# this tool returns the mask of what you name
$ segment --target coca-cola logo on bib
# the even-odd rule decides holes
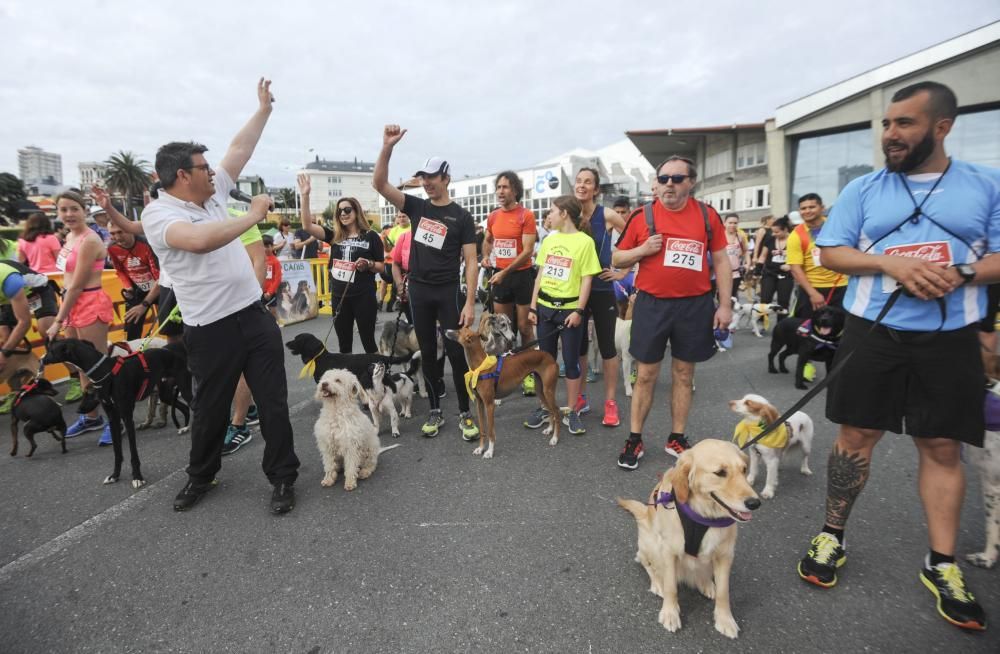
[[[669,251],[690,253],[698,255],[702,254],[703,248],[703,244],[698,241],[683,239],[672,239],[668,239],[667,247]]]
[[[949,243],[942,241],[911,244],[887,247],[884,253],[891,256],[898,256],[921,259],[930,263],[943,264],[950,264],[952,261],[952,257]]]

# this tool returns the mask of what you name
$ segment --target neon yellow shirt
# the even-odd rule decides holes
[[[394,225],[390,230],[388,236],[390,243],[394,245],[398,242],[399,236],[404,233],[411,230],[411,226]]]
[[[536,257],[536,263],[539,268],[538,273],[541,277],[540,290],[551,297],[560,298],[579,297],[583,277],[599,274],[602,269],[596,253],[593,239],[583,232],[570,233],[552,232],[543,241]],[[557,308],[564,309],[574,309],[579,307],[579,301],[572,301]],[[554,308],[551,304],[540,297],[538,301],[542,306]]]

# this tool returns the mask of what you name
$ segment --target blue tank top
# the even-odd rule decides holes
[[[595,246],[600,264],[603,269],[611,269],[612,247],[612,238],[607,230],[606,225],[603,206],[597,205],[590,219],[591,235],[595,242]],[[592,284],[592,292],[613,292],[612,283],[601,279],[595,275]]]

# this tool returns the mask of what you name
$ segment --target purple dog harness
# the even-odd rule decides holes
[[[734,518],[707,518],[694,511],[688,504],[676,501],[672,492],[661,492],[653,506],[662,506],[669,509],[671,503],[677,508],[684,534],[685,553],[691,556],[697,557],[703,539],[709,528],[722,528],[727,527],[735,523]]]

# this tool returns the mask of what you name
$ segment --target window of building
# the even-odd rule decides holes
[[[732,171],[732,153],[729,149],[716,153],[707,157],[705,161],[705,171],[704,176],[708,178],[730,172]]]
[[[737,211],[743,210],[758,209],[770,207],[770,194],[769,185],[763,185],[761,186],[756,186],[740,188],[735,190],[735,203]],[[726,212],[733,209],[727,208]],[[723,209],[715,207],[719,210]]]
[[[341,182],[341,177],[339,176],[328,176],[328,183],[333,184],[340,184]]]
[[[951,131],[946,138],[945,145],[946,152],[957,159],[973,163],[994,167],[1000,167],[1000,109],[965,114],[959,114]]]
[[[716,211],[720,213],[727,212],[732,210],[732,193],[729,191],[722,191],[706,195],[702,200],[702,201],[716,209]]]
[[[790,204],[795,209],[799,197],[807,193],[818,193],[826,206],[832,206],[843,189],[850,181],[873,170],[873,136],[870,126],[860,129],[815,137],[800,138],[793,143],[791,160],[792,178]]]
[[[342,195],[342,190],[338,189],[330,189],[329,192],[329,197],[341,197]]]
[[[737,148],[737,157],[736,166],[738,170],[767,164],[767,157],[766,142],[756,142],[758,143],[747,144]]]

